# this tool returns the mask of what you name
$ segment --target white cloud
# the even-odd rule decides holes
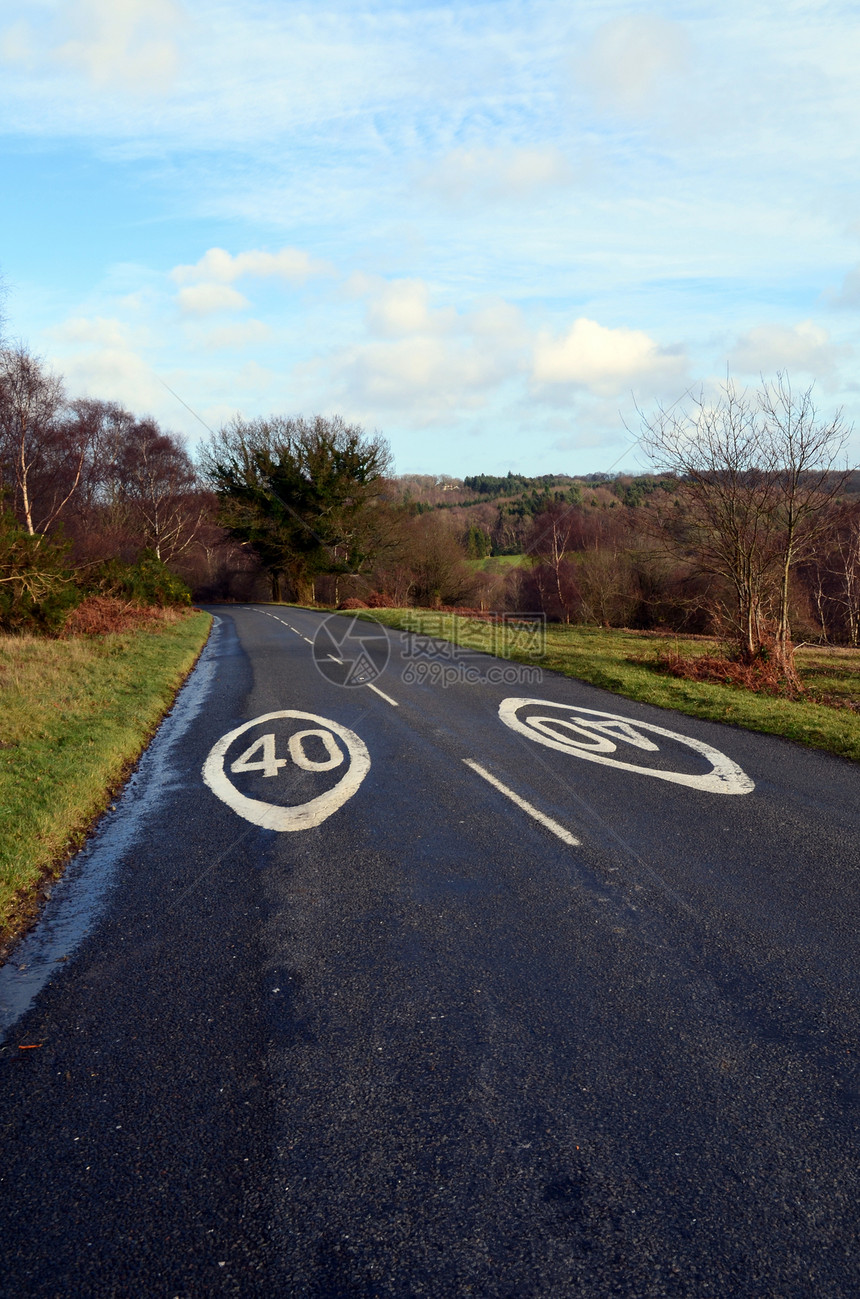
[[[456,149],[447,154],[427,171],[422,179],[424,187],[439,193],[450,201],[461,201],[468,198],[489,199],[509,199],[526,198],[543,189],[572,183],[573,171],[566,157],[556,147],[529,147]]]
[[[140,355],[127,348],[103,348],[95,352],[83,353],[67,359],[64,368],[68,389],[78,395],[93,396],[117,402],[139,414],[152,410],[164,402],[164,395],[154,377],[150,366]]]
[[[205,347],[214,350],[249,347],[255,344],[267,342],[272,337],[272,331],[263,321],[251,319],[212,330],[206,334],[203,341]]]
[[[24,19],[0,31],[0,58],[10,64],[55,71],[59,67],[81,74],[96,87],[120,87],[137,91],[165,91],[173,83],[178,69],[179,57],[176,38],[183,21],[182,9],[172,0],[71,0],[58,8],[55,14],[43,12],[37,28]]]
[[[20,20],[0,31],[0,61],[10,64],[30,65],[36,60],[36,46],[34,42],[34,34],[29,24],[24,20]]]
[[[120,319],[105,317],[74,317],[64,322],[50,332],[55,360],[63,372],[67,389],[73,396],[92,396],[115,401],[139,413],[155,410],[164,399],[164,394],[149,364],[142,355],[150,341],[146,330],[130,330]]]
[[[856,308],[860,303],[860,266],[852,268],[845,276],[841,288],[838,293],[828,295],[829,301],[831,305],[842,308]]]
[[[686,363],[682,353],[663,349],[645,332],[624,327],[608,328],[586,318],[578,318],[564,336],[555,337],[545,330],[539,333],[534,349],[533,378],[540,385],[566,384],[586,388],[599,396],[610,396],[621,392],[634,383],[662,381],[681,375]]]
[[[398,338],[417,334],[434,335],[450,333],[457,325],[457,313],[451,308],[431,309],[429,287],[424,281],[416,279],[402,279],[385,281],[362,277],[352,277],[351,287],[363,286],[368,299],[367,326],[372,333],[387,338]]]
[[[241,310],[250,306],[248,299],[238,291],[224,284],[201,283],[181,289],[177,296],[177,301],[182,312],[187,315],[205,315],[227,310]]]
[[[172,83],[178,67],[178,52],[173,36],[181,20],[181,10],[170,0],[78,0],[67,19],[76,36],[56,48],[55,56],[60,62],[83,70],[96,85],[127,83],[154,88],[165,88]]]
[[[99,317],[73,317],[51,330],[51,337],[62,343],[81,344],[93,344],[109,348],[124,347],[129,343],[131,335],[127,326],[117,318]]]
[[[305,251],[287,246],[274,254],[257,250],[251,250],[232,255],[224,249],[216,247],[208,250],[196,264],[176,266],[170,273],[174,281],[181,284],[199,280],[213,281],[228,284],[244,276],[283,279],[292,284],[302,284],[313,276],[333,274],[331,263],[312,257]]]
[[[416,427],[425,427],[463,411],[480,407],[485,403],[487,390],[499,383],[502,377],[492,356],[465,343],[438,338],[416,336],[387,342],[373,343],[345,349],[327,365],[340,399],[350,406],[364,409],[406,412]]]
[[[655,107],[667,85],[689,68],[691,49],[689,40],[682,26],[654,14],[643,13],[610,19],[597,29],[585,53],[575,60],[575,72],[603,106],[628,115],[637,116]]]
[[[520,308],[496,296],[488,296],[481,300],[463,317],[465,325],[476,339],[495,349],[497,353],[524,352],[528,347],[530,342]]]
[[[457,413],[485,406],[491,394],[513,377],[527,373],[530,341],[517,308],[497,297],[481,299],[469,310],[460,312],[453,307],[432,305],[432,287],[422,280],[388,280],[358,272],[345,281],[347,295],[367,299],[366,330],[375,340],[337,349],[328,358],[299,367],[303,378],[334,394],[351,409],[358,409],[370,419],[376,407],[403,416],[418,427],[457,419]]]
[[[799,370],[820,378],[827,378],[833,375],[841,357],[850,353],[850,348],[833,343],[827,331],[808,320],[789,327],[770,324],[754,327],[738,339],[729,357],[730,367],[742,373],[760,374],[768,377],[781,370]]]

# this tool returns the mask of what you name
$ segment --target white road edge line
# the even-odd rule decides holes
[[[399,706],[398,702],[370,683],[366,683],[367,688],[371,690],[382,698],[391,705],[397,707]]]
[[[463,762],[484,779],[507,797],[521,809],[567,844],[571,846],[580,846],[580,840],[575,837],[566,829],[557,822],[545,815],[505,785],[479,764],[472,759],[464,758]]]

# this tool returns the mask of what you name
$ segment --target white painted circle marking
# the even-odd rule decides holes
[[[500,720],[513,730],[542,745],[586,760],[653,777],[707,792],[738,795],[751,793],[755,784],[734,761],[705,742],[676,733],[654,724],[576,705],[562,704],[547,700],[511,697],[502,701],[499,710]],[[618,740],[648,751],[659,751],[659,747],[643,733],[660,736],[691,749],[711,763],[711,771],[698,775],[647,767],[607,756],[611,752],[616,752]],[[517,715],[526,706],[548,707],[563,710],[569,716],[553,718],[544,715],[522,719]],[[561,734],[560,727],[572,733]]]
[[[213,793],[239,815],[256,825],[278,831],[300,831],[318,826],[337,810],[357,791],[371,765],[369,753],[364,743],[355,732],[327,718],[297,710],[282,710],[257,717],[223,736],[212,748],[202,769],[203,780]],[[250,798],[239,791],[226,774],[224,767],[226,753],[235,740],[253,728],[277,719],[289,719],[316,723],[315,728],[294,733],[288,743],[291,759],[304,771],[327,771],[344,763],[344,749],[349,758],[349,767],[337,784],[312,800],[296,806],[284,806]],[[257,740],[231,766],[231,771],[260,770],[264,776],[273,776],[288,760],[274,757],[274,738],[267,735]],[[303,747],[303,740],[311,736],[321,738],[329,756],[322,762],[310,758]],[[252,761],[258,753],[263,754],[259,761]]]

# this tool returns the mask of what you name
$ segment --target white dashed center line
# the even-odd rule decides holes
[[[314,646],[314,641],[304,635],[296,628],[282,619],[266,610],[255,610],[270,617],[298,635],[310,645]],[[366,687],[371,690],[392,706],[399,707],[399,703],[377,687],[370,683],[365,683]],[[328,654],[328,659],[342,666],[344,661],[331,654]]]
[[[566,829],[557,822],[543,814],[531,804],[510,789],[474,760],[468,759],[463,759],[464,763],[539,823],[549,830],[569,846],[579,846],[580,841]]]
[[[397,707],[399,706],[398,702],[386,694],[377,687],[370,683],[365,683],[366,687],[378,695],[391,705]]]

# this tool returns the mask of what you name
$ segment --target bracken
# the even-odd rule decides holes
[[[112,596],[91,595],[85,598],[66,618],[61,634],[63,638],[74,636],[102,636],[177,622],[184,614],[178,609],[144,606]]]

